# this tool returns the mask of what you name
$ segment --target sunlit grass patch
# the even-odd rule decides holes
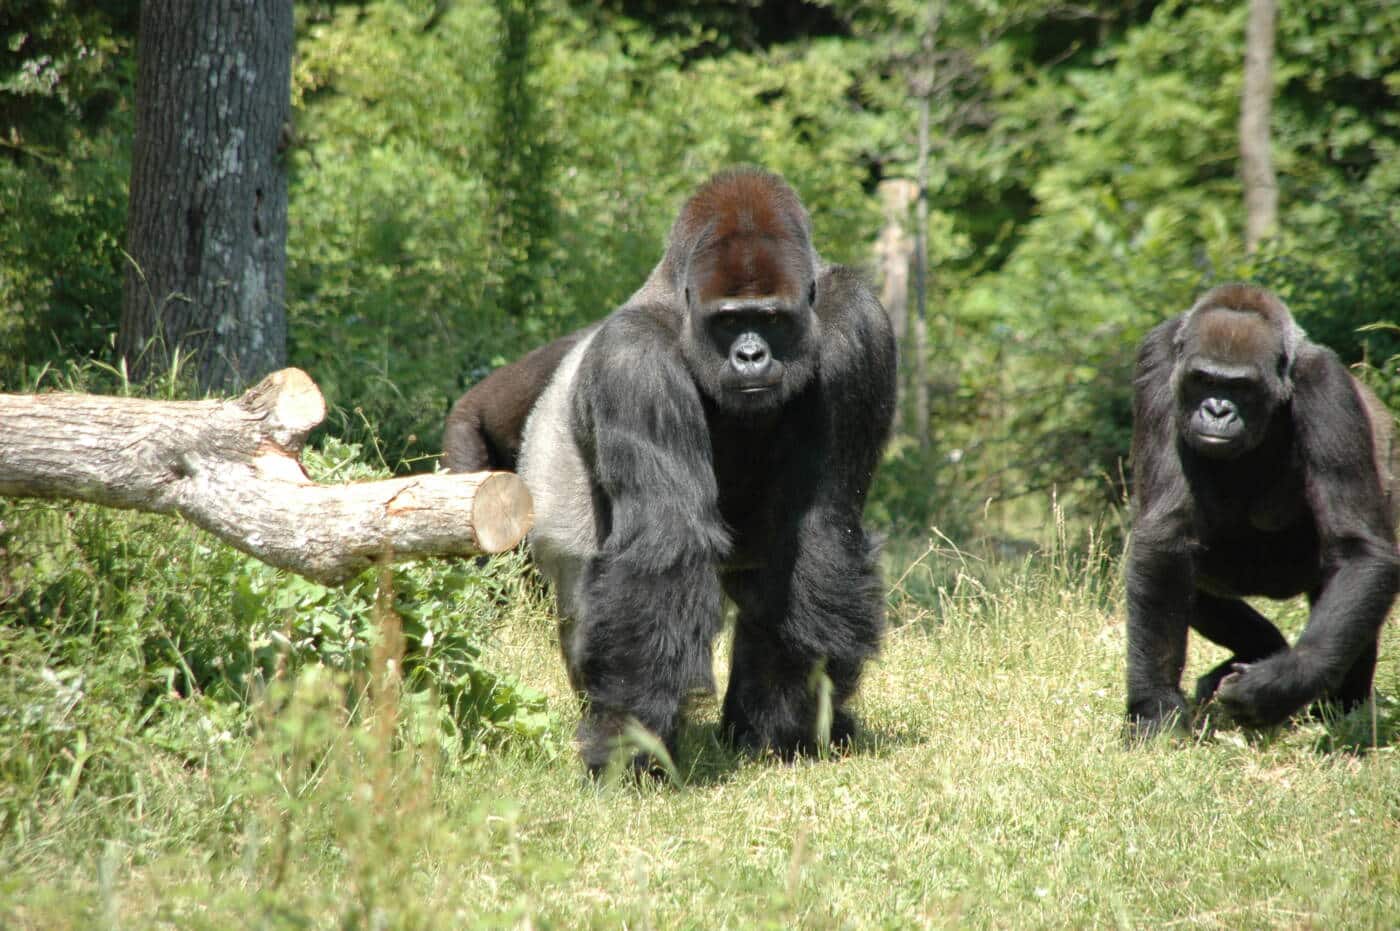
[[[589,780],[571,743],[579,709],[564,676],[548,597],[526,584],[481,657],[484,665],[540,691],[546,701],[543,734],[469,753],[445,753],[430,710],[310,668],[258,698],[255,728],[229,734],[198,764],[151,749],[128,716],[111,718],[112,736],[134,750],[109,762],[128,777],[119,792],[79,780],[70,800],[0,845],[11,872],[0,881],[0,917],[15,927],[87,926],[109,920],[127,926],[589,927],[1392,926],[1400,919],[1400,780],[1395,755],[1400,637],[1388,627],[1382,646],[1376,726],[1361,711],[1341,721],[1306,718],[1262,738],[1226,728],[1125,750],[1121,729],[1124,637],[1115,565],[1045,556],[989,571],[971,560],[951,575],[936,613],[922,594],[897,607],[883,650],[868,670],[855,708],[864,728],[850,750],[789,763],[735,752],[719,738],[717,700],[696,699],[674,757],[676,779]],[[1220,661],[1220,650],[1194,638],[1185,681]],[[1285,625],[1294,631],[1306,613],[1289,605]],[[721,691],[727,637],[716,648]],[[32,791],[11,781],[4,792]]]

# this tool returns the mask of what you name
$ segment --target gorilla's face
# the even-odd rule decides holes
[[[819,335],[814,307],[818,293],[811,254],[792,238],[767,235],[731,235],[712,241],[693,257],[684,296],[688,320],[684,351],[698,385],[719,407],[733,413],[759,413],[779,408],[802,390],[812,378]]]
[[[1190,449],[1207,458],[1232,460],[1256,448],[1262,442],[1277,409],[1289,399],[1286,379],[1288,364],[1280,331],[1261,315],[1212,307],[1188,320],[1178,344],[1178,362],[1174,376],[1178,415],[1178,433]]]

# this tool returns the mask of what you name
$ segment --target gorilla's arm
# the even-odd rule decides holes
[[[831,267],[819,283],[818,315],[823,334],[819,381],[826,436],[816,457],[822,471],[811,507],[802,512],[791,621],[799,630],[806,625],[826,656],[838,706],[854,691],[862,662],[874,653],[883,629],[883,588],[874,565],[876,546],[863,529],[862,514],[867,493],[892,426],[895,405],[897,349],[888,315],[858,273],[845,267]]]
[[[605,323],[587,352],[573,399],[574,434],[593,470],[599,525],[598,550],[584,567],[581,626],[585,634],[576,664],[596,713],[624,709],[658,735],[673,735],[683,689],[710,678],[708,646],[721,619],[721,592],[716,568],[730,546],[719,512],[710,441],[700,397],[677,349],[675,335],[662,322],[665,316],[637,308],[618,312]]]
[[[822,330],[822,351],[819,376],[829,435],[840,440],[827,445],[822,458],[839,480],[827,485],[828,490],[855,507],[854,519],[859,520],[860,510],[891,429],[896,396],[896,342],[888,315],[856,271],[834,265],[820,278],[816,311]]]
[[[458,398],[448,415],[443,432],[441,464],[445,470],[456,472],[476,472],[501,467],[502,457],[497,453],[493,453],[482,419],[483,411],[483,394],[478,391],[486,382],[482,381]]]
[[[1187,705],[1178,685],[1184,667],[1187,633],[1194,597],[1194,570],[1190,552],[1190,498],[1176,447],[1171,380],[1173,341],[1180,318],[1158,325],[1145,339],[1136,364],[1134,387],[1134,426],[1131,451],[1136,509],[1126,572],[1127,607],[1127,695],[1129,720],[1144,736],[1172,723],[1187,724]]]
[[[1263,725],[1278,723],[1320,694],[1337,690],[1358,656],[1373,646],[1400,584],[1400,562],[1371,443],[1358,442],[1372,433],[1367,415],[1349,374],[1331,351],[1311,345],[1302,352],[1294,368],[1293,413],[1298,444],[1307,476],[1305,489],[1317,531],[1321,562],[1321,585],[1311,596],[1313,602],[1308,625],[1293,649],[1254,663],[1223,681],[1219,699],[1244,723]]]

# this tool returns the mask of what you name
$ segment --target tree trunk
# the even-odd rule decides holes
[[[909,208],[917,196],[917,184],[906,179],[892,179],[879,182],[878,191],[884,210],[885,221],[875,248],[880,284],[880,300],[890,316],[894,332],[904,340],[903,353],[907,359],[912,356],[907,338],[909,313],[909,282],[914,246],[907,230]],[[908,391],[901,378],[899,384],[900,399],[896,409],[903,410],[903,397]]]
[[[1277,223],[1277,186],[1271,159],[1270,117],[1272,96],[1272,64],[1275,38],[1276,0],[1250,0],[1246,40],[1243,87],[1239,128],[1242,178],[1245,214],[1245,245],[1247,253],[1255,253],[1261,240],[1274,233]]]
[[[308,433],[324,418],[325,404],[320,391],[302,370],[288,369],[273,374],[235,400],[165,402],[75,394],[0,395],[0,496],[70,498],[113,507],[178,514],[235,547],[270,564],[329,585],[343,581],[381,560],[499,552],[517,545],[531,525],[531,503],[522,481],[512,473],[433,474],[326,487],[309,481],[298,459]]]
[[[135,378],[165,372],[179,359],[190,359],[198,383],[205,388],[240,387],[286,363],[285,262],[287,223],[287,179],[282,149],[290,129],[290,65],[293,39],[292,0],[143,0],[140,13],[135,131],[127,231],[128,264],[118,348]]]
[[[918,180],[915,239],[915,304],[913,317],[912,376],[914,399],[914,434],[922,448],[927,448],[930,442],[929,423],[929,390],[927,368],[927,332],[928,212],[928,180],[930,104],[932,89],[931,62],[928,76],[919,96]],[[924,37],[924,50],[931,60],[932,32]]]

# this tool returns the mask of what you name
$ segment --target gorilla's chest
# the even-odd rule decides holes
[[[1264,489],[1261,493],[1235,503],[1233,521],[1203,520],[1198,528],[1199,549],[1197,560],[1198,583],[1201,588],[1222,597],[1257,595],[1275,598],[1287,598],[1315,587],[1319,570],[1318,544],[1314,522],[1300,489],[1293,496],[1284,495],[1275,489]]]
[[[1219,465],[1188,470],[1187,477],[1194,506],[1196,529],[1203,541],[1224,537],[1236,543],[1241,538],[1260,537],[1265,544],[1279,534],[1292,534],[1303,524],[1311,524],[1312,518],[1301,471],[1287,461],[1270,461],[1257,457],[1241,464]]]
[[[820,470],[820,457],[812,450],[812,431],[803,429],[799,419],[789,414],[751,423],[722,423],[712,425],[712,450],[720,513],[733,544],[727,564],[732,568],[750,568],[767,564],[775,550],[786,546],[797,515],[804,513],[812,495],[813,479]]]

